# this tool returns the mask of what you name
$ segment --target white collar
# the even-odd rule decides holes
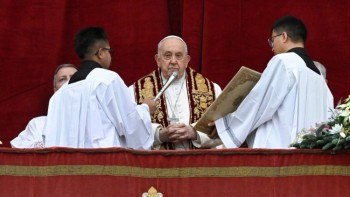
[[[180,79],[176,79],[176,80],[172,82],[172,85],[181,85],[183,81],[184,79],[185,81],[186,73],[184,73],[182,77]],[[166,83],[168,79],[167,80],[161,72],[162,83],[165,84]]]

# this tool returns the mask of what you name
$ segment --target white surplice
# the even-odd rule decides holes
[[[131,97],[127,86],[117,73],[101,68],[95,68],[90,72],[85,80],[80,81],[70,84],[65,84],[54,94],[50,100],[46,125],[44,130],[45,140],[45,147],[51,147],[55,146],[62,147],[85,148],[114,147],[124,147],[136,149],[150,149],[154,140],[151,128],[151,120],[147,105],[136,105],[135,101]]]
[[[176,80],[168,87],[164,93],[167,100],[167,104],[168,120],[170,120],[173,115],[177,118],[179,123],[183,123],[190,126],[190,112],[189,95],[187,95],[186,76],[187,75],[183,75],[181,79]],[[192,141],[193,145],[198,148],[214,148],[222,143],[220,139],[213,139],[209,138],[207,134],[201,132],[197,132],[197,140]],[[162,143],[159,138],[159,129],[160,125],[156,123],[152,123],[153,132],[155,133],[155,137],[153,149],[159,149]],[[175,150],[188,150],[189,148],[188,143],[175,143]],[[222,91],[219,85],[213,82],[214,86],[215,96],[217,97]],[[134,87],[132,84],[129,88],[131,95],[134,96]],[[163,77],[163,84],[166,84],[166,79]]]
[[[42,133],[43,135],[44,125],[45,127],[46,116],[42,116],[31,119],[25,129],[15,138],[10,142],[12,148],[42,148],[44,147]]]
[[[307,67],[304,61],[296,53],[284,53],[275,56],[271,59],[257,84],[243,101],[236,111],[220,119],[215,122],[219,135],[226,148],[234,148],[239,147],[246,139],[249,148],[288,148],[291,143],[295,138],[297,133],[304,128],[314,127],[316,123],[327,121],[333,108],[333,97],[323,77],[319,75]]]

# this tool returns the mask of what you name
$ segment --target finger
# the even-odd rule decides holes
[[[214,139],[215,135],[211,134],[208,134],[208,137],[212,139]]]
[[[177,140],[179,137],[179,135],[175,133],[170,135],[169,134],[169,139],[172,140]]]
[[[218,134],[216,128],[214,127],[208,135],[208,137],[214,139],[218,137]]]
[[[215,125],[215,122],[213,121],[211,122],[209,122],[208,125],[210,127]]]
[[[216,134],[208,137],[212,138],[210,139],[215,139],[220,137],[218,136],[220,135]]]

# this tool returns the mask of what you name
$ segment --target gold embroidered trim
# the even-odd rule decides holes
[[[206,78],[201,74],[190,68],[186,68],[186,73],[188,77],[186,84],[187,88],[187,95],[192,95],[188,97],[190,107],[190,118],[189,122],[193,123],[199,120],[199,119],[215,98],[215,92],[213,89],[214,86],[212,82]],[[135,84],[135,97],[138,104],[142,103],[144,98],[154,98],[158,92],[161,85],[161,75],[159,70],[156,70],[151,73],[138,80]],[[167,112],[167,105],[162,96],[157,102],[157,108],[155,112],[152,117],[152,122],[159,123],[164,127],[168,126],[169,123],[166,116]]]
[[[173,168],[146,168],[127,166],[90,165],[70,165],[48,166],[22,166],[2,165],[0,168],[0,175],[5,176],[24,176],[35,177],[58,176],[72,176],[70,175],[87,176],[95,175],[98,176],[102,175],[117,176],[124,176],[148,178],[170,178],[193,177],[277,177],[300,176],[350,176],[350,166],[324,165],[302,166],[272,167],[195,167]]]

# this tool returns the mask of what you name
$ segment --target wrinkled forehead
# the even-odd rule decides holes
[[[56,75],[57,77],[69,75],[74,74],[77,70],[76,68],[72,67],[62,67],[62,68],[58,70]]]

